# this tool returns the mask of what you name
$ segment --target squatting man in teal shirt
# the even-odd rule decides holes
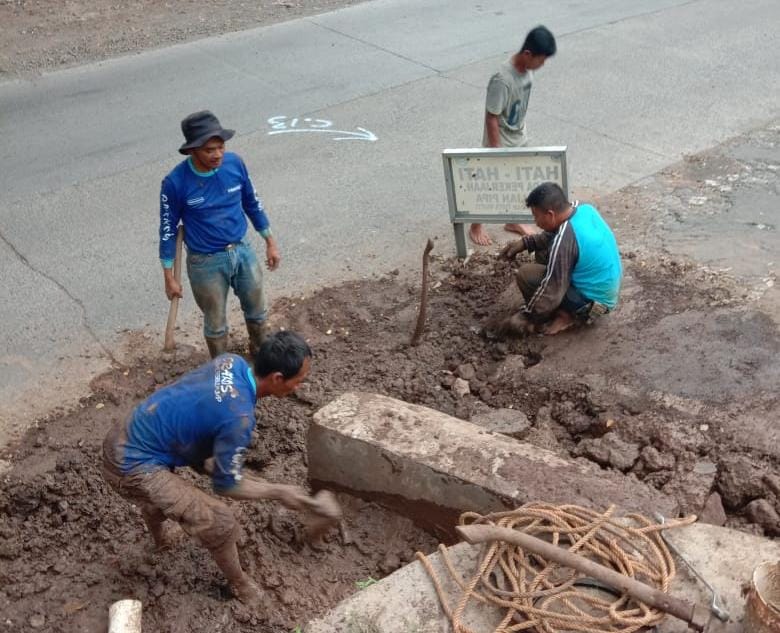
[[[219,496],[248,501],[277,500],[289,508],[304,512],[310,538],[315,538],[340,519],[341,511],[334,495],[322,490],[312,497],[296,486],[268,483],[243,471],[244,456],[256,425],[255,402],[265,396],[283,397],[292,393],[307,376],[311,363],[311,349],[300,336],[291,332],[279,332],[267,337],[254,358],[253,368],[239,355],[223,354],[157,391],[135,407],[126,420],[117,422],[108,433],[103,444],[103,475],[111,487],[124,498],[138,506],[156,546],[163,549],[174,544],[182,530],[208,549],[237,597],[252,608],[262,607],[263,593],[253,579],[241,568],[237,546],[239,524],[226,504],[196,487],[174,472],[176,468],[189,467],[200,473],[210,475],[214,492]]]
[[[280,263],[279,249],[272,235],[268,218],[243,161],[237,154],[225,151],[225,144],[234,134],[234,130],[224,129],[215,115],[209,111],[200,111],[187,116],[180,124],[186,142],[178,150],[189,158],[179,163],[162,181],[160,198],[159,252],[164,272],[165,290],[168,300],[182,296],[181,284],[174,279],[173,270],[177,228],[180,222],[184,228],[184,242],[187,248],[187,271],[194,299],[204,315],[204,336],[212,358],[226,352],[228,336],[226,309],[228,292],[231,288],[239,299],[249,336],[250,353],[254,355],[265,337],[267,314],[262,271],[252,245],[246,239],[249,218],[254,228],[266,241],[266,264],[273,272]]]
[[[535,332],[554,335],[575,325],[591,322],[594,318],[613,310],[617,305],[622,273],[620,258],[615,238],[610,228],[593,205],[576,202],[570,203],[561,188],[556,183],[546,182],[541,184],[531,191],[525,203],[531,209],[536,225],[543,230],[507,244],[498,257],[511,260],[524,251],[535,252],[535,262],[522,264],[516,274],[516,281],[525,301],[523,308],[503,321],[497,330],[502,334]]]

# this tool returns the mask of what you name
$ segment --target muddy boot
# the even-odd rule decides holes
[[[226,352],[227,350],[227,343],[228,337],[226,333],[224,336],[214,338],[206,337],[205,338],[211,358],[214,358]]]
[[[249,338],[249,352],[252,359],[255,358],[262,344],[266,340],[268,333],[268,329],[267,322],[263,321],[246,321],[246,325]]]
[[[259,587],[243,570],[240,565],[237,546],[235,541],[231,540],[218,549],[210,550],[216,563],[226,578],[236,598],[249,607],[253,609],[263,606],[265,598],[265,594]]]

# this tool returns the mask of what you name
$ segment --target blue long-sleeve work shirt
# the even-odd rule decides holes
[[[225,152],[221,167],[204,174],[195,170],[189,157],[174,168],[162,181],[160,200],[159,255],[164,267],[171,268],[175,255],[175,243],[177,228],[180,222],[185,226],[185,242],[189,251],[208,254],[223,250],[227,245],[241,241],[247,232],[247,216],[251,220],[253,227],[266,238],[270,233],[270,223],[242,159],[233,152]]]
[[[248,363],[238,355],[224,354],[188,373],[175,382],[158,390],[135,408],[129,425],[122,466],[123,473],[152,471],[161,467],[170,468],[185,466],[201,467],[207,458],[214,456],[213,486],[217,491],[230,489],[240,481],[244,455],[256,423],[254,412],[257,395],[256,382]]]

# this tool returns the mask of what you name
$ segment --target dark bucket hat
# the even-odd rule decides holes
[[[205,110],[188,115],[181,123],[181,128],[186,141],[179,149],[179,153],[186,154],[187,150],[200,148],[203,145],[210,139],[214,137],[219,137],[225,142],[234,136],[235,130],[223,129],[217,117],[211,111]]]

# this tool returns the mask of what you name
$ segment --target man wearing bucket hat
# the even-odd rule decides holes
[[[247,217],[266,242],[266,262],[269,270],[275,270],[280,262],[279,250],[271,232],[268,218],[243,161],[237,154],[225,151],[225,142],[233,137],[235,131],[223,128],[215,115],[209,111],[200,111],[189,115],[180,124],[186,142],[178,150],[188,158],[176,166],[162,181],[160,200],[159,254],[164,272],[165,290],[168,300],[182,296],[182,288],[173,275],[173,265],[176,254],[176,233],[180,222],[184,228],[184,242],[187,248],[187,272],[194,298],[204,315],[204,336],[212,358],[226,352],[228,331],[226,306],[230,287],[239,299],[249,335],[250,353],[254,356],[265,338],[267,313],[263,288],[262,270],[251,244],[245,239],[248,226]]]

